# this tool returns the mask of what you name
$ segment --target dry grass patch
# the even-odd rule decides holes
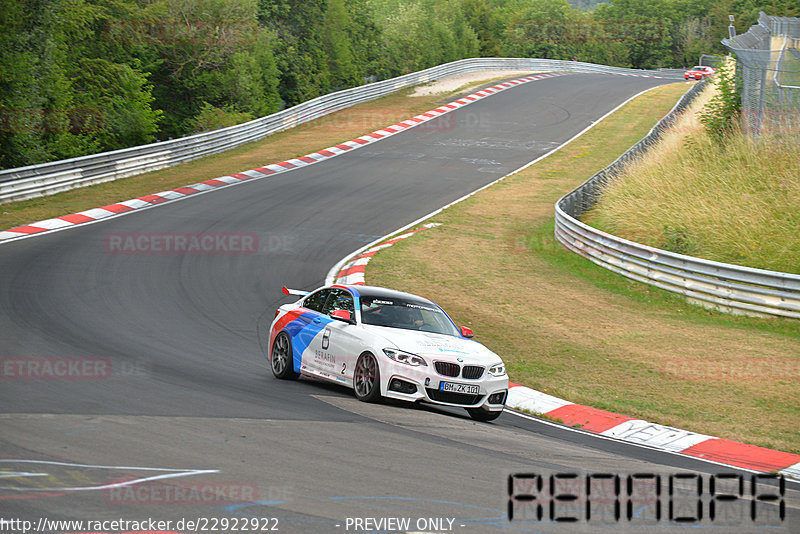
[[[646,134],[650,127],[672,107],[687,85],[674,83],[646,93],[557,153],[435,217],[441,225],[378,254],[369,265],[366,282],[420,293],[439,302],[461,323],[475,328],[478,339],[505,357],[512,381],[576,402],[672,426],[789,451],[800,451],[800,326],[790,320],[765,320],[730,317],[686,304],[676,296],[619,277],[558,246],[552,238],[553,205],[557,199],[604,166]]]

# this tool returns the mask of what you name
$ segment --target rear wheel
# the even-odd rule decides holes
[[[280,379],[294,379],[298,377],[298,373],[293,370],[293,361],[291,340],[286,332],[280,332],[276,338],[272,348],[271,359],[271,367],[274,375]]]
[[[358,400],[366,402],[376,402],[381,398],[380,387],[380,373],[377,361],[373,355],[369,353],[364,353],[358,358],[354,372],[353,382],[355,395]]]
[[[501,414],[503,410],[490,411],[482,407],[478,408],[467,408],[467,411],[472,419],[479,421],[486,422],[494,420],[498,418]]]

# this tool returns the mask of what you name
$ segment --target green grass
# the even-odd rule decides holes
[[[744,327],[771,333],[778,333],[800,340],[800,320],[777,320],[773,318],[758,318],[733,315],[691,304],[682,295],[629,279],[597,265],[581,256],[562,247],[554,238],[554,221],[548,221],[535,229],[529,236],[530,250],[558,270],[567,273],[605,291],[657,309],[673,317],[692,322],[696,324],[720,327]]]
[[[717,261],[776,271],[800,273],[800,137],[796,134],[778,137],[765,135],[755,141],[740,132],[734,133],[721,145],[712,139],[690,113],[675,129],[645,155],[621,171],[608,185],[596,206],[583,217],[584,222],[609,233],[637,242],[675,252]],[[700,109],[704,101],[700,100],[694,111]],[[707,92],[713,92],[715,86],[709,86]]]

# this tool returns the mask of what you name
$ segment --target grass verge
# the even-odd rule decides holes
[[[800,138],[796,133],[778,138],[764,135],[755,141],[741,132],[732,133],[721,145],[707,134],[697,115],[715,92],[715,85],[709,85],[701,96],[673,129],[650,151],[621,170],[608,185],[599,202],[583,219],[586,223],[617,236],[659,248],[712,260],[777,271],[800,273]]]
[[[553,240],[553,206],[557,199],[609,163],[646,133],[686,90],[685,83],[661,86],[643,95],[555,154],[436,216],[433,220],[442,224],[379,253],[368,266],[367,282],[422,294],[442,304],[458,322],[475,328],[477,339],[504,356],[512,381],[582,404],[693,431],[792,452],[800,452],[800,322],[786,319],[759,319],[730,316],[688,304],[677,295],[625,279],[563,249]]]

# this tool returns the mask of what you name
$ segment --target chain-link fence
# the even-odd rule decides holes
[[[700,56],[699,65],[704,66],[708,66],[718,68],[724,63],[726,56],[720,55],[708,55],[704,54]]]
[[[763,133],[782,134],[800,134],[800,42],[800,18],[773,17],[761,12],[758,24],[753,26],[745,33],[721,42],[737,56],[737,65],[742,81],[742,107],[743,129],[754,137]]]

